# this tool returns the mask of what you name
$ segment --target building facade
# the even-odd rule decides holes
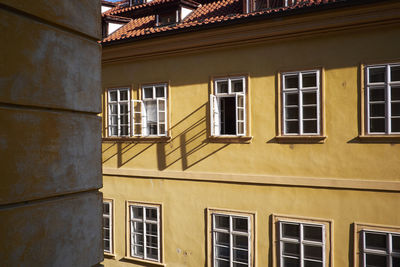
[[[103,39],[102,75],[103,135],[104,229],[106,266],[400,266],[400,59],[398,47],[400,39],[400,4],[396,1],[268,1],[264,3],[248,1],[154,1],[145,3],[123,2],[103,14],[104,21],[110,16],[132,19]]]

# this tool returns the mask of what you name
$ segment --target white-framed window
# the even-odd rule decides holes
[[[114,88],[108,90],[108,135],[112,137],[125,136],[130,136],[130,88]]]
[[[156,84],[152,85],[146,85],[142,87],[142,100],[132,100],[132,105],[133,131],[132,136],[167,136],[168,132],[167,115],[168,111],[167,106],[167,84]]]
[[[366,85],[365,95],[366,129],[367,134],[400,134],[400,63],[394,64],[370,65],[365,67],[366,77],[365,81]]]
[[[292,221],[278,221],[279,231],[279,257],[280,267],[286,267],[293,266],[306,267],[310,266],[315,267],[323,267],[328,266],[326,263],[326,251],[325,228],[325,224],[307,223]]]
[[[112,201],[107,200],[103,200],[103,246],[104,252],[112,254],[113,252],[113,215],[113,205]]]
[[[247,132],[247,125],[246,88],[246,78],[242,76],[238,77],[220,78],[214,80],[214,94],[210,94],[210,116],[211,136],[245,136]]]
[[[136,258],[153,261],[161,262],[161,248],[160,210],[160,206],[136,204],[129,204],[130,242],[130,256]]]
[[[229,267],[241,267],[252,266],[251,262],[251,221],[250,216],[232,215],[220,213],[212,213],[212,259],[214,267],[226,266]]]
[[[282,73],[282,123],[283,135],[321,135],[321,109],[320,96],[321,92],[320,77],[320,70],[312,70],[308,71],[305,71]]]
[[[400,233],[389,232],[372,230],[365,229],[360,232],[361,236],[361,258],[362,258],[360,266],[365,267],[373,266],[384,267],[393,267],[400,266]]]

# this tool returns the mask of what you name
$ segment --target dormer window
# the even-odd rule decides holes
[[[184,1],[180,0],[173,3],[169,3],[156,9],[156,26],[164,26],[179,23],[191,14],[193,10],[197,8],[199,4],[193,1],[189,0]]]
[[[245,9],[247,13],[252,12],[259,11],[267,9],[271,9],[285,7],[291,6],[296,4],[299,0],[247,0]]]
[[[158,14],[156,17],[156,20],[157,26],[161,26],[173,24],[179,22],[179,17],[178,10],[174,11],[170,11],[165,13]]]

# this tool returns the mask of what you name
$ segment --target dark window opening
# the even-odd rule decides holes
[[[221,117],[221,135],[236,135],[236,114],[235,101],[235,97],[222,97],[221,99],[220,97]]]
[[[176,11],[172,11],[174,12],[171,12],[163,14],[159,14],[158,17],[158,26],[161,26],[173,24],[177,22],[176,13]]]

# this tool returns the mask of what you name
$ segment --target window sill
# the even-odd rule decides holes
[[[378,134],[380,135],[360,135],[359,134],[358,139],[360,142],[371,143],[400,143],[400,134],[384,135]]]
[[[133,143],[137,142],[146,143],[165,143],[170,142],[172,138],[169,136],[162,136],[158,137],[152,136],[150,137],[106,137],[102,138],[102,141],[105,142],[131,142]]]
[[[290,136],[289,135],[285,136],[276,136],[275,138],[276,142],[281,143],[325,143],[327,136],[311,135],[294,135]]]
[[[165,267],[166,265],[166,264],[149,260],[148,260],[137,258],[126,256],[122,258],[124,259],[124,260],[132,262],[138,264],[146,264],[146,266],[161,266]]]
[[[209,135],[208,140],[210,143],[243,143],[247,144],[251,143],[251,142],[253,138],[252,136],[210,136]]]
[[[116,258],[116,255],[111,253],[105,252],[104,251],[104,256],[105,258],[114,259]]]

